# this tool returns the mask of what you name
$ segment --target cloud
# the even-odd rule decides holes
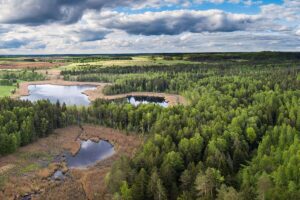
[[[208,1],[208,3],[219,4],[226,3],[239,4],[239,3],[243,4],[247,6],[262,4],[262,0],[195,0],[192,2],[199,4],[207,3]]]
[[[91,10],[95,10],[98,11],[104,8],[109,9],[124,7],[135,9],[139,9],[148,7],[153,8],[159,8],[163,6],[178,5],[186,5],[207,3],[207,2],[215,4],[230,3],[235,3],[253,4],[253,0],[189,0],[191,1],[183,0],[0,0],[0,23],[15,24],[40,25],[47,23],[57,23],[68,24],[75,23],[80,20],[85,13]]]
[[[0,0],[0,23],[19,24],[40,25],[40,24],[57,22],[67,24],[74,23],[78,21],[82,16],[86,10],[99,10],[105,7],[108,8],[114,8],[120,6],[128,6],[137,4],[138,5],[142,3],[142,0],[80,0],[18,0]]]
[[[29,41],[27,40],[11,39],[13,40],[1,41],[0,42],[0,49],[14,49],[19,48],[29,43]]]
[[[164,5],[175,4],[179,4],[183,0],[0,0],[0,23],[13,24],[39,25],[49,23],[57,23],[68,24],[75,23],[80,20],[85,13],[90,10],[96,10],[98,11],[104,8],[111,9],[119,7],[128,7],[134,9],[139,9],[147,7],[154,7],[158,8]]]
[[[10,30],[7,26],[3,25],[0,24],[0,35],[3,34],[4,34],[10,31]]]
[[[0,0],[0,53],[10,53],[14,54],[18,52],[31,54],[36,53],[123,53],[161,52],[238,51],[285,50],[291,51],[300,49],[300,28],[299,24],[300,18],[300,0],[286,0],[281,4],[266,4],[256,7],[262,9],[253,15],[247,14],[235,14],[220,10],[204,10],[200,11],[190,10],[197,3],[215,3],[217,8],[222,9],[221,0],[122,0],[11,0]],[[224,0],[224,3],[234,3],[240,6],[246,5],[249,0]],[[180,6],[184,2],[191,2],[187,7]],[[260,1],[252,0],[252,4]],[[161,11],[169,8],[171,11]],[[179,6],[172,6],[177,3]]]
[[[180,34],[184,32],[199,33],[206,32],[229,32],[247,29],[251,24],[258,20],[256,16],[237,14],[227,13],[223,11],[219,10],[198,11],[184,10],[175,10],[177,11],[149,12],[141,14],[128,15],[122,14],[118,14],[114,17],[104,20],[103,25],[107,28],[123,30],[130,34],[141,35],[176,35]]]
[[[289,22],[293,21],[300,20],[300,1],[292,0],[285,0],[284,4],[282,5],[274,4],[270,4],[261,6],[261,15],[262,15],[267,19],[272,20],[289,21]]]
[[[86,29],[84,30],[73,31],[73,33],[78,41],[83,42],[87,42],[101,40],[105,39],[106,35],[110,33],[111,33],[111,31],[105,30],[97,30],[99,31]]]

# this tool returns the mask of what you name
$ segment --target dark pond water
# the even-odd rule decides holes
[[[32,199],[31,195],[28,195],[21,197],[21,200],[31,200]]]
[[[69,168],[83,168],[88,167],[93,165],[97,162],[101,160],[105,159],[113,155],[114,153],[114,149],[113,145],[106,141],[102,140],[97,143],[90,140],[86,140],[88,141],[81,141],[81,148],[79,152],[74,156],[73,156],[69,153],[66,154],[66,160]]]
[[[87,96],[81,93],[87,90],[92,90],[97,88],[94,86],[68,86],[52,85],[48,84],[46,85],[31,85],[28,87],[29,91],[29,96],[27,96],[21,97],[21,100],[28,100],[34,102],[39,100],[48,99],[51,103],[56,103],[58,99],[61,103],[66,103],[66,105],[70,105],[87,106],[91,103],[90,102]]]
[[[168,107],[168,103],[164,98],[160,97],[141,96],[129,96],[128,98],[127,96],[127,101],[132,104],[132,105],[137,106],[141,104],[145,104],[152,103],[157,104],[163,107]]]

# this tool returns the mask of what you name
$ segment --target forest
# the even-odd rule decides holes
[[[216,62],[202,63],[205,55],[179,55],[184,59],[194,60],[195,64],[135,66],[123,67],[117,66],[109,67],[84,65],[62,71],[65,80],[80,81],[109,82],[114,84],[106,87],[104,93],[109,95],[137,91],[174,93],[184,95],[190,104],[165,108],[152,104],[136,106],[123,102],[115,102],[98,99],[88,107],[67,107],[63,104],[44,101],[33,103],[6,98],[0,99],[0,154],[5,155],[15,151],[18,147],[26,145],[41,137],[45,137],[55,129],[73,124],[95,124],[122,130],[130,134],[137,134],[143,136],[145,142],[133,158],[122,157],[115,163],[106,178],[106,183],[114,199],[130,200],[151,199],[162,200],[227,199],[300,199],[300,68],[299,54],[275,54],[281,62],[274,62],[274,56],[264,52],[260,54],[230,54],[230,59],[223,63],[218,60],[229,55],[209,54],[205,56],[211,59],[216,58]],[[178,55],[170,55],[176,59]],[[241,59],[246,61],[236,61]]]
[[[63,103],[62,107],[59,102],[55,105],[50,104],[48,101],[40,101],[35,104],[33,104],[27,101],[14,100],[7,98],[2,98],[0,101],[0,155],[4,155],[15,152],[20,146],[23,146],[35,141],[39,138],[44,137],[53,132],[54,129],[66,126],[67,124],[71,124],[66,117],[66,107]]]
[[[44,75],[41,74],[36,72],[33,70],[21,70],[17,71],[7,70],[3,70],[1,71],[0,72],[0,86],[10,86],[16,84],[17,82],[24,81],[34,81],[43,80],[45,79]]]

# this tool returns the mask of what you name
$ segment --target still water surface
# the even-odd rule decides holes
[[[53,85],[47,84],[45,85],[32,85],[28,86],[29,94],[29,96],[25,96],[20,98],[22,100],[28,100],[32,102],[34,102],[40,100],[47,100],[47,99],[52,103],[56,103],[58,100],[62,105],[63,101],[66,105],[89,106],[90,102],[87,95],[81,93],[87,90],[92,90],[97,88],[94,86],[69,86]]]
[[[131,104],[135,106],[137,106],[141,104],[146,104],[153,103],[159,105],[163,107],[168,107],[168,103],[164,98],[160,97],[143,96],[129,96],[128,98],[127,96],[127,101]]]
[[[90,140],[86,140],[88,141],[81,141],[81,147],[78,153],[74,156],[73,156],[69,153],[66,154],[66,158],[67,164],[69,168],[85,168],[93,165],[98,162],[98,161],[103,160],[113,155],[115,151],[113,145],[106,141],[102,140],[101,140],[97,143]]]

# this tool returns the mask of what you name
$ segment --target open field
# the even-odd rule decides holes
[[[59,69],[64,70],[69,70],[77,67],[82,65],[99,66],[107,67],[112,66],[118,66],[122,67],[129,66],[144,66],[161,65],[165,65],[184,64],[193,64],[193,62],[184,60],[166,60],[162,58],[164,57],[155,57],[154,59],[150,56],[134,56],[133,55],[132,60],[107,60],[94,62],[78,63],[74,63],[60,67],[59,68]]]
[[[135,136],[129,135],[113,129],[95,126],[85,125],[82,130],[78,127],[74,126],[56,130],[54,134],[46,138],[42,138],[28,146],[20,148],[17,152],[8,156],[0,158],[0,199],[13,199],[30,194],[35,194],[32,199],[71,199],[72,196],[77,199],[104,199],[107,195],[104,182],[105,176],[109,170],[112,163],[122,155],[132,157],[143,140]],[[85,170],[67,169],[64,163],[55,160],[56,156],[60,155],[63,151],[72,149],[78,151],[80,147],[76,138],[98,140],[107,140],[113,144],[116,152],[113,156]],[[50,180],[49,178],[58,168],[66,172],[68,177],[65,181],[61,182]]]
[[[17,87],[13,86],[1,86],[0,84],[0,97],[10,96],[12,91]]]
[[[43,69],[59,67],[60,66],[65,65],[65,63],[58,63],[40,62],[4,62],[0,63],[0,69]]]

